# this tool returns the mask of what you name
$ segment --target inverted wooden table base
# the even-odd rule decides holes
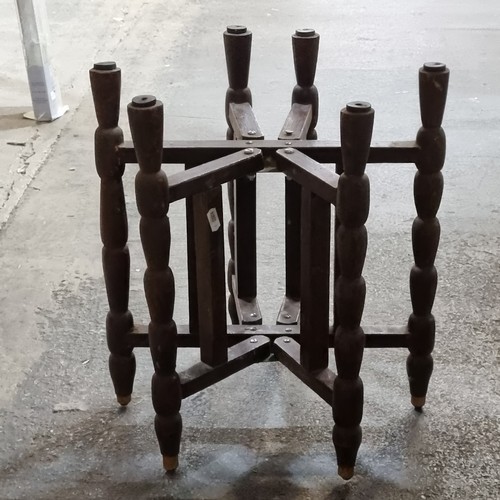
[[[136,95],[127,106],[132,141],[125,141],[119,123],[121,72],[114,62],[98,63],[89,71],[98,125],[95,135],[95,164],[101,181],[100,214],[103,265],[109,308],[106,323],[110,373],[119,405],[130,403],[135,373],[134,348],[149,347],[153,361],[152,398],[155,414],[154,424],[165,471],[177,470],[182,428],[181,401],[255,363],[274,361],[281,363],[332,407],[333,421],[332,439],[337,455],[338,474],[345,479],[352,478],[361,437],[363,405],[363,382],[359,376],[364,348],[408,348],[407,368],[412,404],[419,411],[424,404],[433,367],[435,321],[432,312],[438,277],[434,264],[441,230],[436,216],[442,196],[446,137],[441,127],[450,71],[441,63],[425,63],[418,73],[422,125],[415,140],[371,144],[375,112],[367,101],[352,101],[340,112],[340,141],[318,140],[316,130],[319,113],[319,96],[314,83],[320,36],[312,29],[300,29],[291,37],[296,80],[292,92],[291,107],[276,140],[265,139],[252,109],[252,94],[248,86],[252,33],[242,26],[229,26],[223,36],[229,83],[225,98],[226,140],[200,141],[172,141],[163,139],[164,105],[152,95]],[[370,204],[370,183],[365,169],[368,163],[415,164],[414,197],[416,216],[411,229],[414,263],[410,273],[411,314],[403,327],[374,328],[361,325],[367,288],[362,274],[368,242],[366,226]],[[273,173],[281,175],[285,186],[285,293],[274,324],[265,324],[257,297],[257,176]],[[138,165],[135,183],[136,206],[140,215],[140,235],[147,266],[144,276],[144,288],[150,316],[148,326],[135,321],[129,308],[130,259],[123,173],[132,164]],[[186,207],[189,325],[177,325],[174,317],[175,269],[170,268],[171,239],[169,204],[184,200]],[[176,364],[178,348],[199,348],[200,361],[178,374]],[[230,212],[224,215],[222,187],[226,183]],[[169,173],[169,163],[185,164],[184,172]],[[231,254],[224,255],[225,237]],[[330,368],[335,357],[336,374]]]

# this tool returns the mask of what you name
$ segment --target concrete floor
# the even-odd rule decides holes
[[[360,0],[302,2],[224,1],[47,1],[53,42],[53,59],[69,114],[50,124],[37,124],[20,118],[30,105],[13,2],[1,0],[0,45],[2,60],[0,79],[0,346],[0,499],[135,498],[187,498],[494,499],[500,496],[500,405],[499,364],[500,225],[499,206],[500,69],[495,52],[500,43],[500,5],[496,0],[431,2],[423,0],[364,2]],[[288,110],[293,81],[290,36],[297,27],[313,27],[322,35],[316,83],[321,94],[319,137],[337,139],[339,110],[348,100],[370,100],[376,112],[373,141],[413,139],[419,126],[417,72],[423,61],[444,61],[452,71],[444,126],[449,140],[441,214],[442,236],[437,262],[440,279],[435,306],[437,329],[435,368],[424,413],[414,413],[409,403],[404,350],[367,350],[362,369],[365,391],[364,435],[354,479],[346,483],[337,476],[331,436],[331,409],[276,362],[254,366],[182,402],[184,429],[180,468],[175,476],[164,475],[153,428],[150,395],[151,362],[147,350],[137,350],[138,369],[132,404],[124,411],[116,405],[108,374],[104,322],[107,306],[101,269],[98,218],[98,180],[93,163],[94,116],[87,73],[94,61],[116,59],[123,72],[123,110],[134,94],[153,93],[166,103],[166,138],[224,138],[226,126],[222,107],[227,83],[221,35],[227,24],[246,24],[254,33],[251,79],[255,111],[266,137],[276,137]],[[370,238],[365,274],[368,290],[364,324],[404,326],[409,312],[408,274],[412,263],[410,236],[414,166],[374,165],[368,168],[372,189],[372,204],[368,226]],[[259,186],[259,294],[266,323],[273,324],[284,287],[281,176],[269,174]],[[131,166],[126,175],[132,261],[131,309],[139,323],[148,321],[142,290],[143,260],[138,236]],[[183,208],[177,203],[171,209],[173,237],[172,264],[177,281],[176,321],[187,322]],[[180,369],[196,361],[196,353],[186,349],[179,356]],[[130,138],[124,111],[121,125]]]

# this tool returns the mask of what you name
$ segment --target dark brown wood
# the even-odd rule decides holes
[[[248,140],[221,141],[213,140],[201,140],[199,141],[164,141],[162,163],[167,164],[190,163],[201,164],[249,147],[260,149],[266,162],[273,159],[276,151],[283,148],[283,141],[277,140],[253,140],[250,145]],[[415,163],[418,159],[420,152],[420,148],[415,141],[393,141],[395,142],[376,143],[371,146],[367,163]],[[339,141],[315,140],[290,140],[289,146],[306,154],[314,160],[320,163],[341,163],[341,150]],[[126,141],[118,147],[119,158],[122,163],[131,164],[138,163],[132,142]]]
[[[237,324],[240,322],[236,305],[237,300],[235,266],[235,225],[234,221],[235,205],[234,199],[235,183],[236,182],[232,181],[227,184],[228,199],[230,211],[230,218],[227,229],[230,253],[230,257],[228,261],[227,272],[227,280],[229,296],[228,299],[228,310],[232,324]]]
[[[285,182],[285,296],[278,314],[277,323],[282,324],[296,323],[299,321],[300,307],[300,262],[301,258],[300,249],[301,221],[301,199],[302,189],[301,185],[291,178],[286,177]]]
[[[232,180],[237,176],[242,174],[247,175],[252,175],[263,168],[262,157],[260,150],[251,148],[246,149],[207,163],[168,176],[170,204],[180,199],[189,197],[207,190],[214,188]]]
[[[285,140],[285,141],[306,139],[310,130],[313,116],[313,108],[311,104],[304,104],[292,103],[291,109],[279,134],[279,140]]]
[[[297,285],[294,273],[301,277],[297,282],[300,287],[301,333],[300,363],[309,371],[317,371],[326,368],[328,364],[328,315],[329,237],[330,205],[321,202],[311,191],[316,192],[312,185],[318,177],[313,174],[308,176],[314,166],[308,157],[290,148],[277,153],[278,165],[289,176],[286,183],[287,231],[287,281]],[[315,128],[318,120],[319,104],[318,92],[314,84],[319,45],[319,35],[313,30],[297,30],[292,37],[292,45],[296,78],[297,83],[292,94],[292,108],[280,136],[280,140],[290,134],[290,139],[317,139]],[[312,240],[320,231],[319,246],[310,247]],[[297,210],[296,205],[303,207],[301,216]],[[294,183],[308,188],[295,189]],[[326,297],[322,295],[326,278]],[[321,313],[326,301],[326,316]],[[301,133],[297,136],[293,133],[296,129]],[[317,285],[322,290],[315,290]],[[314,297],[320,298],[315,303]],[[320,276],[321,271],[326,273]]]
[[[229,86],[226,93],[225,111],[229,129],[228,133],[232,134],[231,125],[229,121],[229,109],[230,103],[247,103],[252,104],[252,96],[248,84],[250,64],[252,33],[246,27],[233,25],[228,27],[223,36]],[[231,139],[234,137],[227,137]]]
[[[122,178],[124,167],[117,156],[117,146],[123,142],[123,133],[118,124],[120,103],[121,71],[113,62],[96,64],[90,71],[90,78],[98,125],[95,135],[95,159],[97,171],[101,179],[100,208],[100,227],[103,246],[102,255],[103,268],[109,306],[109,310],[106,321],[106,332],[108,347],[110,351],[109,368],[117,399],[120,404],[127,405],[131,398],[136,367],[136,362],[132,345],[128,340],[127,333],[133,329],[133,317],[128,308],[129,297],[130,259],[127,243],[128,237],[128,226]]]
[[[364,306],[366,288],[362,273],[366,253],[367,239],[365,224],[369,210],[369,180],[365,173],[365,168],[369,153],[373,125],[374,111],[368,103],[360,102],[348,103],[341,113],[341,131],[343,172],[339,179],[337,206],[337,212],[340,224],[337,233],[337,251],[340,274],[337,280],[335,291],[336,311],[338,315],[338,325],[335,331],[335,356],[338,374],[334,384],[333,399],[333,415],[335,423],[333,430],[333,440],[336,450],[339,475],[345,479],[352,478],[358,449],[361,443],[362,433],[360,424],[363,411],[363,384],[359,375],[365,341],[365,335],[360,325]]]
[[[195,230],[197,285],[198,289],[197,297],[199,324],[200,356],[201,362],[214,367],[227,361],[227,349],[225,293],[225,269],[222,200],[222,191],[220,186],[198,194],[193,197],[193,205],[195,217]]]
[[[338,257],[337,246],[337,236],[339,228],[341,224],[338,215],[337,210],[335,210],[334,221],[334,247],[333,270],[333,290],[335,291],[340,273],[339,261]],[[333,305],[333,331],[335,331],[338,325],[338,314],[336,302],[334,300]],[[342,175],[343,169],[342,161],[340,161],[335,164],[335,171],[338,176]]]
[[[243,26],[234,25],[228,27],[223,36],[224,42],[229,87],[226,92],[225,107],[225,115],[228,127],[226,138],[230,140],[235,140],[230,118],[230,103],[247,103],[251,105],[252,101],[251,91],[248,87],[252,34]],[[235,263],[234,200],[234,182],[228,182],[228,194],[230,210],[230,219],[228,223],[228,236],[230,251],[230,257],[228,262],[227,279],[229,295],[228,302],[228,309],[232,323],[239,323],[236,305],[236,293],[233,287],[235,272]],[[217,155],[210,160],[221,156]]]
[[[410,291],[413,310],[408,322],[410,354],[407,359],[407,371],[409,379],[412,405],[419,411],[425,403],[429,382],[433,369],[432,351],[435,337],[435,322],[432,310],[437,284],[437,273],[434,263],[440,236],[440,225],[436,216],[441,200],[443,188],[443,178],[441,172],[444,163],[446,147],[445,133],[441,127],[445,107],[449,76],[449,71],[443,63],[426,63],[419,71],[420,106],[422,125],[417,136],[417,143],[421,149],[416,163],[418,171],[415,176],[414,185],[414,196],[417,213],[412,229],[413,251],[415,262],[410,275]]]
[[[276,324],[279,325],[293,325],[298,324],[300,313],[300,300],[293,297],[300,297],[300,291],[296,292],[295,284],[300,288],[300,279],[287,282],[286,296],[285,294],[281,305],[279,311]],[[286,262],[292,263],[292,259]],[[298,208],[300,212],[300,206]]]
[[[283,336],[289,336],[300,343],[300,327],[297,325],[227,325],[227,340],[228,346],[232,346],[252,336],[264,335],[273,341],[277,338]],[[364,326],[366,344],[364,348],[401,348],[408,347],[408,335],[406,326],[401,328],[389,327],[384,328]],[[200,346],[199,336],[191,334],[190,325],[178,325],[177,345],[181,348],[191,348]],[[127,335],[129,343],[135,347],[148,347],[149,345],[147,325],[139,325],[134,325],[134,329]],[[331,333],[328,338],[329,346],[331,348],[335,347],[334,342],[335,336]]]
[[[258,124],[251,105],[248,102],[240,103],[229,102],[229,121],[231,125],[233,138],[236,140],[260,140],[265,139]]]
[[[317,139],[317,135],[315,129],[318,119],[319,109],[319,97],[317,89],[314,84],[319,48],[319,35],[312,29],[301,29],[296,31],[292,38],[292,46],[295,72],[297,83],[292,92],[292,105],[297,104],[310,105],[312,112],[311,122],[307,134],[307,139]]]
[[[244,340],[235,345],[228,350],[228,357],[227,362],[218,366],[211,366],[202,362],[198,363],[179,374],[181,380],[182,394],[184,399],[232,375],[253,364],[263,361],[269,357],[271,353],[271,342],[266,336],[256,336]]]
[[[264,140],[253,112],[248,80],[252,34],[243,26],[230,26],[224,35],[229,85],[226,96],[227,141],[163,141],[163,107],[153,96],[138,96],[128,107],[133,143],[125,143],[118,125],[120,74],[114,63],[99,63],[90,71],[98,124],[95,141],[97,171],[101,179],[101,229],[104,271],[110,311],[107,318],[107,336],[110,353],[110,369],[119,402],[125,405],[130,399],[135,368],[134,347],[149,347],[153,360],[152,399],[156,414],[155,427],[166,470],[176,469],[182,429],[181,400],[252,364],[267,360],[278,360],[333,407],[333,441],[336,449],[339,474],[345,479],[352,477],[361,435],[363,384],[359,375],[364,348],[409,348],[407,367],[413,404],[418,410],[424,403],[432,367],[435,326],[432,310],[438,278],[434,264],[441,231],[437,215],[443,190],[442,170],[445,154],[445,136],[441,126],[445,104],[449,74],[444,64],[428,63],[420,70],[420,103],[422,122],[416,141],[383,143],[370,146],[374,113],[368,103],[352,102],[341,113],[341,142],[316,140],[319,95],[314,84],[319,38],[313,30],[298,30],[292,38],[297,83],[292,94],[292,107],[277,141]],[[361,327],[366,289],[362,274],[367,246],[366,222],[369,210],[369,182],[365,173],[366,163],[416,163],[414,194],[417,215],[411,231],[415,264],[410,272],[410,290],[413,312],[404,328]],[[257,298],[256,244],[256,172],[277,172],[286,174],[286,293],[275,325],[263,325]],[[140,234],[147,265],[144,286],[151,320],[148,326],[134,325],[128,306],[130,264],[127,243],[127,222],[122,177],[126,162],[140,164],[136,180],[136,199],[141,218]],[[186,218],[188,241],[189,325],[177,326],[173,319],[174,281],[169,262],[171,239],[168,215],[169,203],[186,197]],[[231,220],[228,227],[231,256],[228,267],[229,312],[234,325],[228,325],[225,303],[224,252],[221,184],[228,183]],[[180,375],[176,372],[177,347],[199,347],[201,361]],[[329,278],[332,261],[334,269],[334,322],[329,326]],[[184,163],[187,171],[166,176],[160,164]],[[330,257],[331,205],[336,205],[334,257]],[[338,376],[328,369],[330,348],[334,348]],[[335,171],[321,163],[335,164]]]
[[[244,177],[236,180],[235,185],[234,201],[235,205],[235,265],[237,285],[237,296],[248,301],[255,299],[257,294],[257,266],[256,243],[256,185],[255,178]]]
[[[258,325],[262,324],[262,317],[260,309],[258,302],[256,298],[252,298],[248,299],[243,297],[243,298],[236,296],[235,304],[236,314],[238,319],[237,323],[244,325]],[[233,274],[233,289],[237,290],[236,276]]]
[[[289,177],[321,198],[328,203],[335,205],[337,197],[337,191],[339,176],[329,168],[313,160],[308,156],[293,148],[285,148],[276,152],[278,167]]]
[[[279,136],[279,140],[285,140],[285,145],[289,145],[292,140],[317,139],[315,128],[318,119],[319,105],[318,92],[314,84],[319,45],[319,35],[313,30],[297,30],[292,37],[292,46],[296,83],[292,92],[291,109]],[[286,285],[285,294],[281,309],[278,314],[277,323],[281,323],[291,315],[289,311],[283,312],[288,303],[295,302],[300,307],[291,309],[300,312],[301,276],[301,217],[300,212],[302,188],[297,180],[288,175],[285,179],[285,215],[286,219],[285,232],[285,269],[286,273],[285,280]],[[298,314],[293,317],[294,322],[299,322]]]
[[[194,231],[194,213],[192,197],[188,196],[185,201],[186,211],[186,226],[187,248],[187,260],[188,282],[188,298],[189,320],[190,332],[194,334],[198,334],[199,328],[197,290],[196,259],[196,251]],[[187,163],[184,170],[188,170],[196,167],[196,164]],[[171,187],[169,184],[169,188],[171,192]]]
[[[181,404],[181,389],[179,377],[176,371],[177,339],[177,330],[173,315],[175,289],[173,275],[169,265],[171,239],[169,219],[167,215],[169,207],[167,175],[161,170],[161,161],[163,133],[163,104],[152,96],[137,96],[128,106],[129,122],[140,169],[136,176],[136,201],[141,218],[140,223],[140,234],[147,265],[144,277],[144,287],[151,321],[148,330],[151,353],[155,372],[152,379],[152,401],[156,413],[155,428],[163,459],[163,464],[166,470],[173,470],[177,469],[182,427],[182,419],[179,412]]]
[[[301,347],[300,356],[301,365],[308,371],[313,372],[321,371],[328,367],[329,327],[329,287],[331,204],[325,201],[307,189],[302,189],[301,248],[301,288],[300,343]]]
[[[233,323],[242,322],[242,316],[239,312],[240,300],[255,304],[253,311],[255,324],[263,323],[257,301],[256,216],[256,175],[241,177],[228,184],[228,191],[231,214],[228,229],[231,257],[228,264],[228,279],[230,295],[228,305],[230,315]],[[252,99],[248,83],[251,47],[251,33],[243,26],[229,26],[224,34],[224,39],[229,87],[226,93],[225,114],[229,128],[226,135],[227,139],[234,140],[248,139],[247,146],[251,139],[262,139],[251,105]]]
[[[301,362],[300,356],[301,346],[295,340],[289,337],[281,337],[276,339],[272,346],[272,350],[277,359],[325,401],[331,406],[333,399],[332,395],[335,376],[328,368],[312,373],[303,366]]]

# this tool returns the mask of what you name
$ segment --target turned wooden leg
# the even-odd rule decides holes
[[[256,217],[255,213],[256,195],[256,180],[254,175],[251,179],[245,177],[228,183],[228,194],[231,218],[228,224],[228,234],[230,250],[227,279],[230,296],[228,302],[228,310],[233,324],[238,324],[241,320],[238,316],[236,301],[240,298],[250,301],[255,299],[257,294],[256,285],[257,281],[256,270]],[[229,86],[226,93],[225,106],[225,114],[228,127],[226,138],[230,140],[247,138],[249,140],[260,138],[256,130],[247,130],[236,133],[230,119],[230,104],[252,103],[252,96],[248,84],[251,52],[252,34],[246,27],[238,25],[227,26],[223,35]],[[245,323],[261,323],[261,317],[255,314],[256,320],[245,321]]]
[[[292,37],[292,44],[296,83],[292,93],[292,104],[312,105],[312,118],[307,135],[307,139],[317,139],[317,134],[315,128],[318,122],[319,106],[319,96],[318,91],[314,83],[318,56],[320,35],[312,29],[298,29]]]
[[[128,309],[129,295],[130,259],[127,245],[128,233],[128,226],[122,178],[124,167],[117,158],[116,147],[123,142],[123,133],[118,125],[120,101],[121,71],[114,62],[96,63],[90,71],[91,84],[98,124],[95,134],[95,158],[98,175],[101,179],[100,208],[100,226],[103,245],[102,258],[108,301],[110,309],[106,321],[106,330],[108,347],[110,351],[109,368],[118,403],[124,406],[130,403],[136,367],[136,362],[132,347],[127,341],[127,334],[133,329],[133,317]]]
[[[177,469],[182,427],[182,420],[179,412],[182,398],[180,380],[176,370],[177,340],[177,327],[173,319],[174,297],[175,292],[173,275],[169,265],[171,238],[169,219],[167,215],[169,207],[168,180],[161,167],[163,144],[163,104],[152,96],[137,96],[128,106],[128,112],[133,141],[140,169],[135,180],[137,206],[141,216],[140,225],[141,240],[147,264],[144,279],[144,287],[151,320],[148,333],[151,353],[155,372],[152,378],[152,401],[156,413],[155,428],[163,459],[164,468],[168,471]]]
[[[343,171],[339,179],[337,199],[337,215],[339,223],[336,233],[336,250],[339,274],[336,279],[335,290],[336,311],[338,322],[335,332],[335,356],[338,375],[334,381],[333,396],[333,416],[335,423],[333,430],[333,442],[336,449],[339,475],[344,479],[350,479],[353,475],[357,452],[362,439],[361,422],[363,410],[363,384],[359,375],[365,342],[365,335],[360,325],[364,306],[366,288],[362,273],[367,247],[367,234],[365,226],[369,210],[369,180],[364,172],[370,149],[374,112],[368,103],[360,102],[349,103],[341,113],[341,140]]]
[[[417,136],[417,140],[420,150],[414,182],[414,196],[417,213],[412,229],[413,251],[415,262],[410,275],[410,289],[413,312],[408,320],[409,342],[409,355],[407,359],[407,371],[409,379],[412,405],[419,411],[424,405],[429,382],[433,369],[433,359],[431,354],[434,346],[435,334],[435,322],[432,310],[437,284],[437,272],[434,264],[440,237],[440,225],[436,216],[441,200],[443,189],[443,177],[441,172],[444,162],[446,145],[445,134],[441,126],[446,100],[449,72],[444,64],[436,63],[427,63],[419,70],[420,105],[422,124]]]
[[[292,113],[295,105],[309,106],[311,114],[310,122],[307,126],[306,122],[299,124],[288,117],[278,139],[286,142],[298,139],[317,139],[317,134],[315,129],[318,119],[319,98],[317,89],[314,83],[319,47],[319,35],[312,29],[296,30],[292,38],[293,59],[296,77],[296,84],[293,89],[291,102],[292,106]],[[277,324],[297,324],[301,306],[301,204],[302,186],[295,181],[287,177],[285,181],[285,260],[286,282],[285,296],[277,318]],[[286,127],[289,122],[295,126],[291,128]]]

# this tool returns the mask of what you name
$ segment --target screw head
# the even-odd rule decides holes
[[[133,106],[139,108],[144,108],[153,107],[156,103],[157,102],[155,96],[149,95],[140,95],[133,98],[132,101]]]
[[[367,112],[371,110],[371,104],[367,102],[363,101],[352,101],[354,102],[349,102],[346,106],[346,110],[355,113],[363,113]]]
[[[289,343],[290,341],[290,339],[288,338],[284,338],[283,341],[285,343]]]
[[[252,327],[251,326],[250,331],[255,331],[258,329],[256,327]]]
[[[293,131],[294,130],[291,130],[287,129],[286,131],[285,129],[285,134],[288,135],[292,135]]]
[[[291,148],[285,148],[284,151],[286,154],[293,154],[294,152],[295,151]]]
[[[250,155],[254,153],[254,149],[250,148],[246,148],[245,150],[244,148],[244,154],[246,155]]]
[[[292,328],[286,328],[285,331],[289,333],[292,332]]]
[[[290,319],[291,317],[291,315],[289,314],[285,314],[285,316],[283,316],[287,319]]]
[[[428,63],[424,63],[423,67],[425,71],[432,72],[442,72],[446,70],[446,65],[442,63],[438,62],[426,62]]]
[[[252,140],[248,140],[247,142],[246,140],[246,144],[250,144],[249,145],[253,144],[253,141]]]
[[[252,135],[250,136],[256,135],[256,131],[254,130],[248,130],[248,135]]]
[[[285,145],[290,145],[293,143],[291,141],[287,141],[286,143],[285,141]]]
[[[257,341],[257,338],[251,338],[250,341],[250,343],[257,343],[258,339]]]
[[[258,315],[255,313],[251,313],[250,315],[251,317],[255,317]]]
[[[229,25],[231,26],[227,26],[227,32],[230,34],[244,34],[247,32],[247,28],[245,26],[241,25]]]
[[[95,63],[93,67],[95,70],[106,71],[111,71],[117,69],[116,62],[112,61],[104,61],[106,62],[101,62]]]

